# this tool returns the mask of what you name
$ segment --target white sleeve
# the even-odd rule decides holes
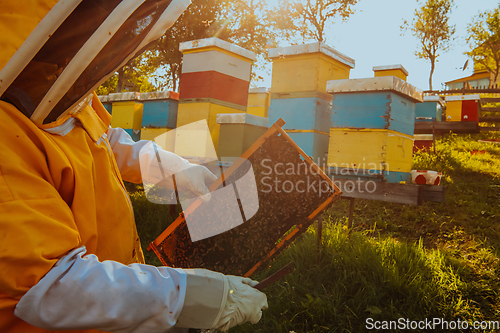
[[[74,250],[59,260],[47,274],[21,298],[15,309],[15,315],[33,326],[50,330],[77,330],[94,329],[124,333],[133,332],[165,332],[175,325],[183,307],[186,291],[186,274],[183,270],[164,267],[157,267],[140,264],[124,265],[114,261],[99,262],[95,255],[85,255],[86,251],[85,246]]]
[[[154,148],[161,152],[163,164],[171,173],[175,173],[181,171],[187,167],[188,161],[170,152],[163,151],[162,148],[152,141],[142,140],[134,142],[128,133],[124,130],[120,128],[109,128],[107,132],[107,138],[121,174],[122,178],[126,181],[134,183],[139,183],[143,182],[141,171],[140,157],[146,154],[152,158],[156,156]]]

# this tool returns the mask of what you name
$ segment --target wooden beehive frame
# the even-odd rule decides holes
[[[299,236],[306,231],[309,226],[315,221],[315,218],[337,200],[343,194],[340,190],[332,181],[302,150],[287,134],[281,127],[286,123],[280,119],[275,123],[234,163],[225,171],[221,177],[211,185],[210,190],[212,192],[222,185],[225,179],[234,173],[243,163],[248,158],[272,136],[278,133],[299,153],[307,164],[322,178],[327,181],[333,191],[307,218],[306,220],[301,223],[296,225],[288,234],[257,263],[243,275],[250,276],[256,272],[258,268],[268,261],[284,249],[289,244]],[[160,244],[183,223],[185,222],[185,215],[188,215],[200,206],[201,200],[198,199],[182,214],[161,234],[149,245],[148,250],[153,251],[164,265],[169,265],[163,258],[159,248]]]

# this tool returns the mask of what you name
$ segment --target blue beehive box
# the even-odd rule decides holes
[[[112,115],[112,104],[110,103],[105,103],[103,104],[104,108],[108,111],[108,113]]]
[[[285,129],[316,131],[328,134],[329,133],[331,117],[331,96],[327,94],[316,92],[310,93],[293,93],[271,94],[271,102],[268,111],[269,123],[273,123],[281,118],[287,123],[282,127]]]
[[[423,103],[416,103],[415,113],[416,121],[442,121],[443,100],[438,96],[424,96]]]
[[[414,135],[415,109],[416,103],[422,102],[422,92],[418,89],[401,79],[394,76],[379,77],[362,79],[337,80],[329,81],[327,85],[327,91],[333,95],[331,124],[333,128],[353,128],[386,129],[409,135]]]
[[[329,135],[321,133],[313,132],[294,132],[286,131],[293,141],[309,156],[313,159],[313,162],[320,166],[324,166],[327,162],[329,143]]]
[[[144,105],[143,109],[142,128],[175,128],[177,123],[178,106],[179,102],[177,93],[166,91],[168,92],[143,93],[140,98]]]

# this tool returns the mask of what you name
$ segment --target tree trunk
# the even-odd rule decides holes
[[[118,93],[122,92],[124,87],[124,70],[125,69],[121,68],[119,69],[118,70],[118,79],[116,91]]]
[[[431,60],[431,68],[429,80],[429,88],[432,92],[433,89],[432,84],[432,78],[435,68],[435,61],[433,60]]]

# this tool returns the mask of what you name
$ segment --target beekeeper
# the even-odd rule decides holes
[[[189,4],[189,0],[39,0],[35,1],[1,0],[0,5],[0,301],[0,332],[44,332],[52,330],[89,330],[124,332],[165,332],[172,327],[215,328],[227,329],[247,321],[256,323],[267,304],[266,296],[252,287],[256,281],[204,270],[185,270],[145,265],[135,225],[132,207],[122,181],[141,182],[138,152],[145,142],[134,143],[123,130],[109,128],[110,117],[92,92],[105,80],[169,28]],[[191,167],[177,185],[202,195],[207,195],[206,181],[215,178],[206,168]],[[191,165],[172,153],[161,152],[166,172],[173,174]]]

